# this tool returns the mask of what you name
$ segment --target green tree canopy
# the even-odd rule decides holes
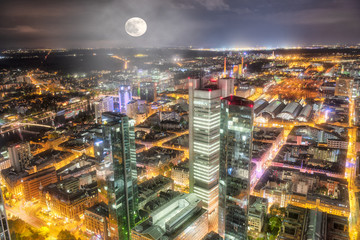
[[[76,240],[76,237],[73,235],[72,235],[70,231],[66,230],[61,230],[63,231],[60,231],[57,237],[58,240]]]

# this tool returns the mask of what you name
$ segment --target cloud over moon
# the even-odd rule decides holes
[[[276,46],[283,43],[303,44],[320,43],[357,43],[360,38],[360,0],[299,0],[295,1],[283,0],[270,1],[266,0],[125,0],[64,0],[60,1],[38,0],[0,0],[0,47],[120,47],[124,46],[143,47],[182,46],[215,47],[260,46]],[[144,37],[135,39],[127,35],[123,27],[126,20],[134,16],[143,17],[148,23],[148,31]]]

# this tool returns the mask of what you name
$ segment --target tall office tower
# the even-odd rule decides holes
[[[97,124],[101,118],[101,114],[104,112],[113,112],[114,110],[114,98],[111,96],[107,96],[109,97],[105,97],[99,101],[98,101],[94,103],[95,109],[95,118]]]
[[[252,147],[253,113],[253,102],[244,98],[232,96],[221,99],[220,136],[220,161],[219,184],[219,233],[224,239],[239,240],[247,240],[248,209],[250,189],[250,171]]]
[[[121,113],[126,113],[126,109],[127,105],[132,99],[132,97],[131,86],[127,85],[121,85],[119,89],[119,108]]]
[[[189,86],[189,124],[189,148],[190,178],[190,191],[196,194],[204,202],[204,207],[208,210],[209,222],[209,229],[217,232],[218,212],[218,199],[219,193],[218,189],[219,177],[219,162],[220,134],[219,130],[220,124],[220,97],[230,95],[233,91],[233,79],[222,79],[217,83],[207,83],[203,84],[199,79],[190,79]]]
[[[14,167],[15,171],[18,172],[24,171],[30,164],[30,161],[32,157],[30,146],[29,142],[25,142],[23,143],[19,143],[8,147],[8,151],[9,157],[11,164],[12,167]]]
[[[110,239],[123,240],[131,239],[130,238],[131,229],[133,228],[138,217],[138,202],[137,179],[136,156],[134,125],[134,121],[123,114],[117,113],[107,112],[102,115],[104,147],[109,147],[111,162],[111,173],[107,177],[108,194],[109,216],[109,229],[111,237]]]
[[[141,100],[145,100],[148,102],[154,102],[156,99],[156,84],[152,82],[144,82],[140,83],[140,98]]]
[[[0,190],[0,220],[1,218],[0,227],[0,239],[4,239],[8,240],[12,239],[10,237],[10,231],[8,225],[6,212],[5,208],[4,201],[1,189]]]

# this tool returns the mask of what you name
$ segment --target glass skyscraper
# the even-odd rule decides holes
[[[253,102],[243,98],[235,96],[229,96],[221,100],[220,135],[220,159],[219,182],[219,233],[225,240],[247,240],[247,235],[248,209],[250,189],[250,172],[252,145],[253,117]]]
[[[134,121],[123,114],[108,112],[102,114],[104,145],[106,149],[108,147],[111,160],[111,174],[107,176],[109,216],[109,225],[110,239],[118,239],[125,240],[130,239],[131,230],[135,225],[138,215],[138,201],[137,180],[136,155],[134,125]]]

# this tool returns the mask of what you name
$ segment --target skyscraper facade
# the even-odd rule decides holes
[[[112,96],[108,96],[101,99],[101,100],[94,103],[95,117],[96,123],[98,123],[101,118],[101,114],[104,112],[113,112],[114,110],[114,99]]]
[[[130,85],[121,85],[119,89],[119,108],[121,113],[126,113],[126,108],[128,103],[132,100],[132,96],[131,87]]]
[[[32,157],[30,146],[29,142],[25,142],[23,143],[19,143],[8,147],[8,152],[11,165],[15,170],[16,172],[20,172],[24,170],[30,165],[30,161]]]
[[[134,121],[123,114],[107,112],[108,113],[103,113],[102,119],[103,125],[104,145],[109,147],[112,166],[111,174],[107,176],[109,216],[109,221],[110,239],[118,239],[125,240],[130,239],[131,230],[135,225],[136,220],[138,217],[138,200],[137,179],[136,156],[135,142]]]
[[[253,102],[244,98],[232,96],[221,99],[220,135],[220,160],[219,183],[219,233],[224,239],[239,240],[247,240],[248,209],[250,189],[250,173],[252,146],[253,114]]]
[[[189,136],[190,142],[189,147],[190,179],[190,191],[196,194],[203,202],[205,207],[208,211],[209,221],[209,230],[217,231],[218,211],[218,203],[219,191],[218,187],[219,179],[219,161],[220,139],[220,134],[219,130],[220,124],[220,101],[221,96],[230,94],[233,88],[233,84],[209,83],[203,84],[199,79],[190,79],[189,86],[190,117],[189,132]]]
[[[156,84],[152,82],[141,82],[140,85],[140,98],[141,100],[145,100],[148,102],[154,102],[156,99]]]

